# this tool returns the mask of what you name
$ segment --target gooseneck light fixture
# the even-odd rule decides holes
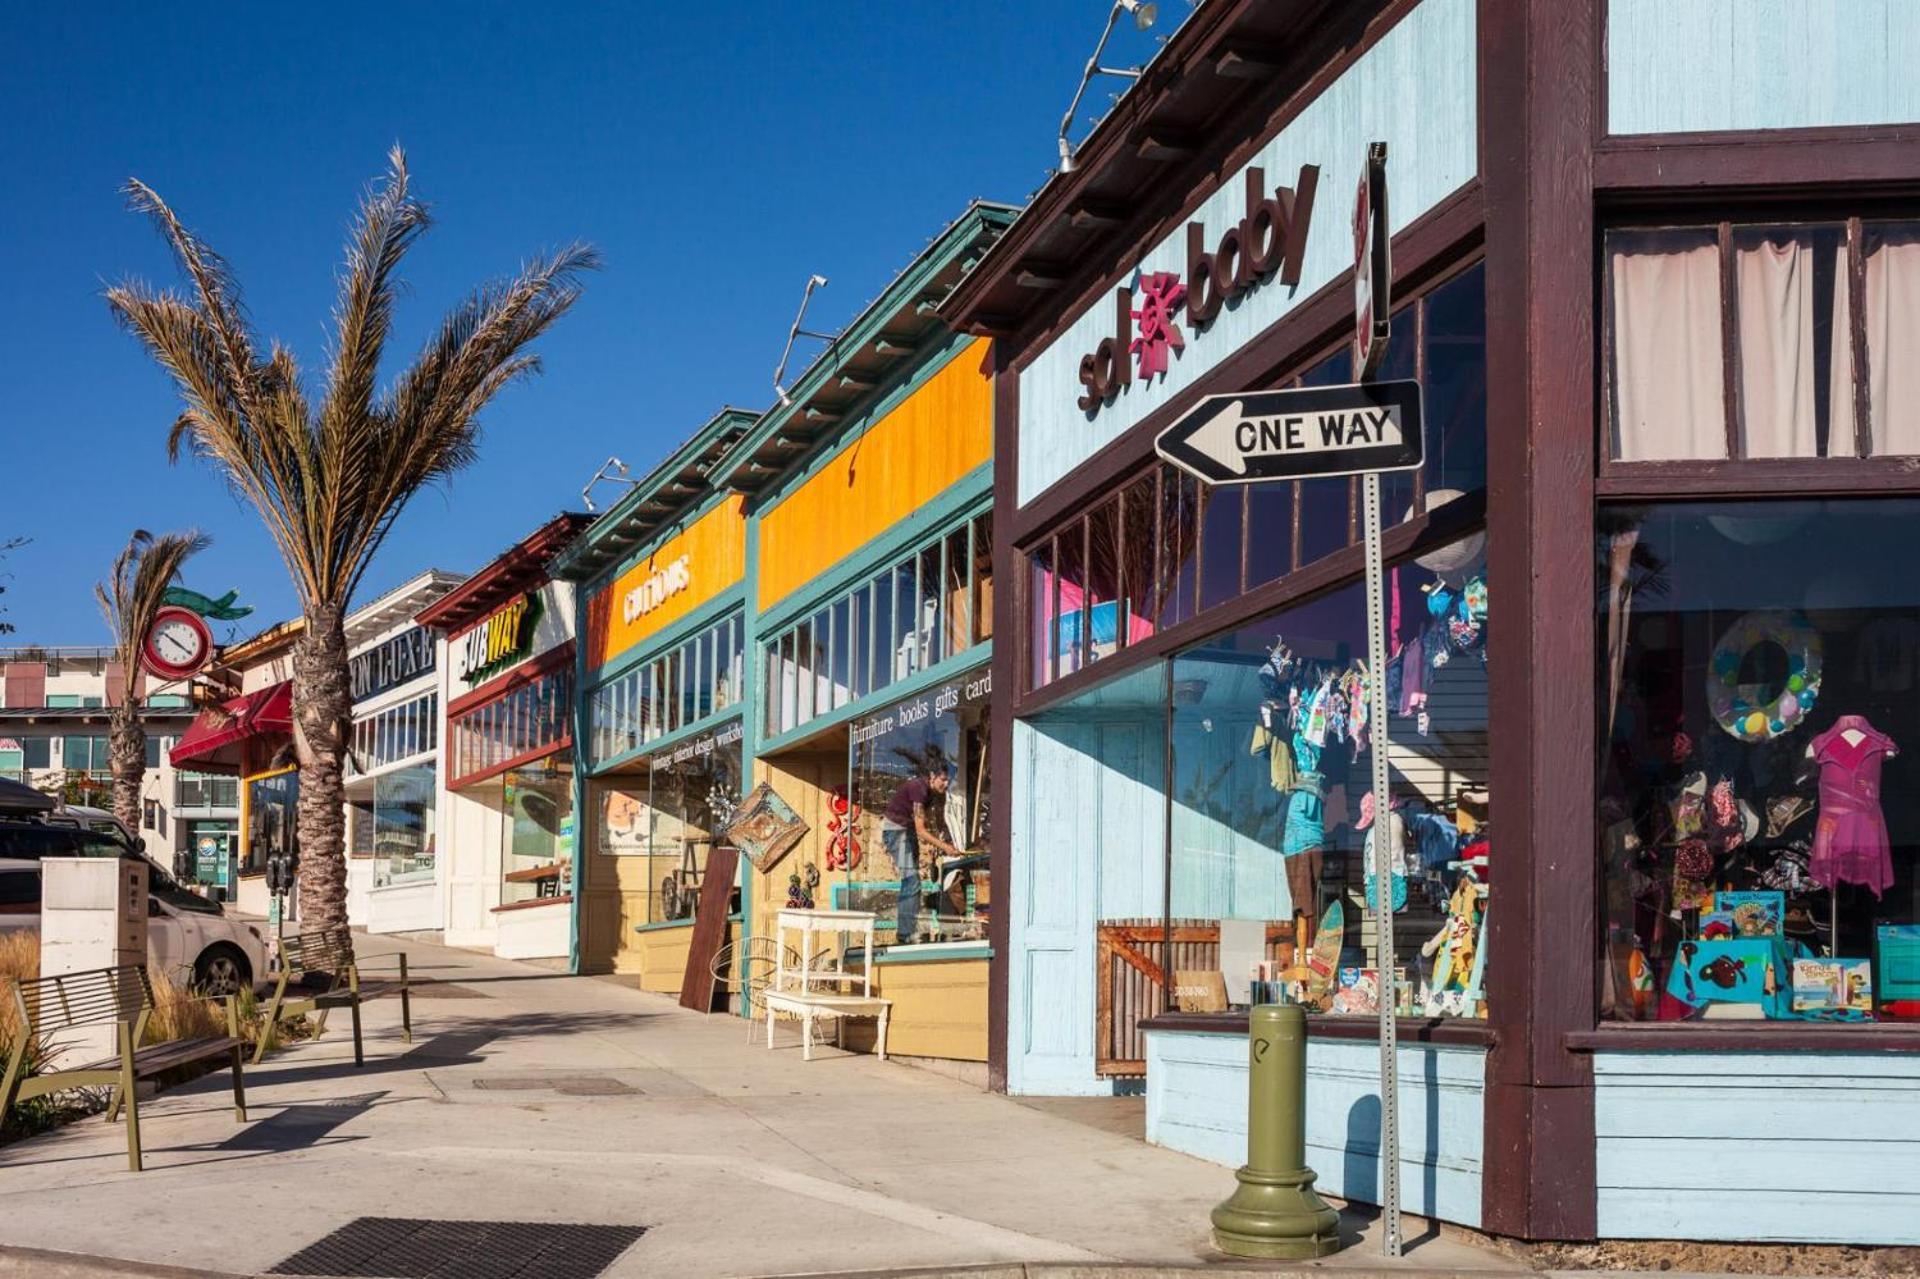
[[[1137,29],[1144,31],[1152,26],[1157,16],[1157,5],[1149,0],[1116,0],[1111,8],[1102,34],[1087,63],[1077,89],[1061,121],[1057,141],[1060,174],[1074,170],[1073,147],[1069,140],[1071,126],[1088,86],[1096,76],[1103,75],[1136,81],[1142,74],[1142,68],[1113,68],[1102,66],[1100,60],[1123,12],[1131,15]]]
[[[810,300],[815,290],[826,286],[829,282],[826,276],[813,273],[808,280],[798,312],[792,325],[780,360],[773,378],[773,388],[781,406],[789,406],[791,402],[784,385],[785,372],[795,340],[804,337],[831,343],[838,335],[808,330],[802,327]]]

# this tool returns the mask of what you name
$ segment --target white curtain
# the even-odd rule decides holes
[[[1608,240],[1613,298],[1612,341],[1614,390],[1613,457],[1625,461],[1726,458],[1718,251],[1713,231],[1615,232]]]
[[[1871,228],[1865,251],[1865,318],[1873,446],[1875,455],[1920,455],[1920,344],[1920,226]]]
[[[1828,456],[1855,456],[1855,442],[1845,239],[1837,228],[1821,232],[1780,227],[1735,248],[1735,284],[1740,362],[1740,418],[1743,456],[1758,458],[1808,458],[1821,456],[1816,428],[1816,397],[1825,396],[1829,411]],[[1824,341],[1832,353],[1824,386],[1817,385],[1816,345]]]

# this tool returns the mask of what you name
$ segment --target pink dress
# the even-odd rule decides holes
[[[1864,885],[1878,898],[1894,881],[1888,833],[1879,798],[1883,759],[1897,752],[1895,743],[1860,716],[1847,715],[1813,740],[1812,751],[1820,767],[1819,812],[1809,868],[1812,879],[1830,889],[1842,881]],[[1858,734],[1858,742],[1849,740],[1848,732]]]

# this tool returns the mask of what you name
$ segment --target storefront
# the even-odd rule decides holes
[[[430,569],[355,611],[346,622],[353,715],[346,779],[348,916],[350,923],[376,933],[440,930],[445,915],[438,874],[438,794],[442,786],[438,748],[441,727],[439,663],[443,640],[413,619],[418,612],[460,584],[460,576]]]
[[[725,457],[710,482],[746,492],[748,521],[747,652],[755,683],[746,714],[752,784],[765,783],[808,827],[792,850],[746,876],[751,935],[771,939],[779,910],[792,904],[866,909],[880,916],[875,967],[879,992],[893,1002],[889,1052],[955,1062],[985,1082],[990,952],[985,931],[994,895],[985,857],[989,815],[987,705],[992,647],[992,412],[986,342],[953,335],[931,312],[1011,218],[1003,207],[974,204],[908,266]],[[853,1026],[851,1043],[871,1026]]]
[[[1375,929],[1361,856],[1381,830],[1393,841],[1403,1203],[1410,1210],[1509,1235],[1920,1243],[1912,1110],[1920,1104],[1918,811],[1908,774],[1920,605],[1896,565],[1920,514],[1919,445],[1897,358],[1920,290],[1905,274],[1920,237],[1920,138],[1875,26],[1797,2],[1763,25],[1729,5],[1616,0],[1506,8],[1459,0],[1391,0],[1288,16],[1236,4],[1203,7],[956,292],[945,313],[995,344],[999,577],[995,785],[1011,809],[992,829],[996,881],[1020,886],[1015,909],[993,914],[996,1077],[1017,1093],[1095,1093],[1145,1087],[1149,1139],[1230,1165],[1245,1157],[1245,1005],[1281,992],[1310,1005],[1308,1158],[1331,1193],[1371,1202],[1379,1182]],[[1353,380],[1353,198],[1369,144],[1388,147],[1394,334],[1383,374],[1423,384],[1426,465],[1385,484],[1389,668],[1367,670],[1358,483],[1333,479],[1212,488],[1158,461],[1154,437],[1204,396]],[[1394,814],[1373,820],[1364,691],[1386,681]]]
[[[580,660],[583,769],[576,798],[586,839],[577,951],[581,970],[634,975],[645,990],[678,994],[689,966],[700,902],[725,820],[743,793],[747,677],[745,609],[747,525],[742,495],[709,486],[706,476],[752,425],[754,414],[725,409],[630,490],[555,565],[556,574],[581,583],[584,623]],[[738,878],[730,876],[716,900],[731,918],[711,935],[711,950],[692,959],[698,973],[708,972],[720,947],[737,937]]]
[[[550,579],[548,565],[592,519],[568,513],[555,518],[416,615],[415,620],[445,637],[439,689],[445,720],[440,739],[446,782],[435,803],[439,842],[436,860],[444,865],[444,933],[447,944],[484,949],[509,958],[565,962],[571,950],[574,879],[574,603],[571,585]]]

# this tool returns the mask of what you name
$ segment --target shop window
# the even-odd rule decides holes
[[[295,770],[271,775],[246,779],[246,817],[248,837],[242,873],[264,873],[269,857],[277,855],[294,856],[298,846],[295,816],[299,786],[298,774]]]
[[[890,681],[908,678],[917,668],[915,663],[916,647],[914,642],[915,624],[919,600],[916,562],[910,559],[894,568],[892,576],[894,609],[886,651]]]
[[[971,641],[978,644],[993,637],[993,538],[991,513],[983,513],[970,521],[970,539],[972,551],[970,629]]]
[[[549,760],[537,766],[509,769],[502,775],[502,797],[507,818],[503,830],[502,885],[501,902],[505,904],[568,896],[572,892],[573,806],[572,770],[566,764]]]
[[[1612,1020],[1764,1019],[1847,1023],[1920,1019],[1920,779],[1911,760],[1920,749],[1920,579],[1892,568],[1920,554],[1920,499],[1703,503],[1602,508],[1597,552],[1602,766],[1599,823],[1603,894],[1602,1011]]]
[[[990,681],[984,668],[956,678],[897,705],[851,723],[852,771],[849,783],[851,839],[837,840],[829,853],[827,879],[833,908],[872,911],[878,916],[877,941],[892,946],[985,940],[992,897],[988,875],[989,811],[987,781]]]
[[[1351,545],[1355,531],[1352,495],[1355,485],[1352,476],[1300,481],[1297,499],[1300,505],[1298,562],[1304,566]],[[1308,387],[1344,384],[1354,380],[1351,353],[1344,349],[1315,365],[1302,375],[1297,384]]]
[[[1235,1004],[1287,996],[1325,1013],[1373,1013],[1378,1006],[1372,946],[1380,924],[1367,888],[1375,826],[1387,829],[1393,862],[1391,927],[1403,1010],[1428,1015],[1484,1016],[1487,985],[1482,964],[1488,852],[1488,620],[1482,534],[1389,568],[1391,659],[1386,672],[1393,818],[1376,824],[1370,794],[1375,733],[1368,714],[1367,625],[1364,583],[1358,582],[1183,649],[1171,661],[1171,841],[1168,866],[1169,924],[1178,932],[1216,940],[1229,1000]]]
[[[659,923],[693,919],[713,842],[742,795],[742,736],[737,722],[630,765],[632,771],[593,780],[590,791],[596,848],[603,855],[645,859],[638,873],[620,876],[627,893],[640,899],[627,910],[630,923]]]
[[[1165,629],[1188,619],[1194,614],[1200,513],[1199,480],[1172,467],[1161,467],[1159,524],[1164,541],[1160,549],[1161,590],[1157,593],[1158,611],[1155,621],[1158,629]]]
[[[1609,456],[1618,461],[1645,461],[1847,457],[1920,454],[1920,415],[1904,408],[1905,353],[1920,334],[1920,224],[1848,220],[1808,223],[1613,230],[1607,234]]]
[[[1235,599],[1242,591],[1242,542],[1244,526],[1245,492],[1240,486],[1218,487],[1201,484],[1198,493],[1200,516],[1200,578],[1199,609],[1206,610]]]
[[[563,667],[541,676],[499,700],[469,710],[452,719],[450,727],[454,785],[466,784],[496,772],[513,761],[558,750],[571,743],[571,723],[565,711],[571,696],[571,671]]]
[[[18,743],[19,761],[16,767],[24,769],[47,769],[51,767],[51,737],[43,735],[19,735],[13,739]]]
[[[1081,668],[1087,659],[1088,603],[1086,588],[1087,576],[1087,527],[1083,519],[1068,526],[1055,540],[1054,552],[1057,568],[1055,586],[1058,614],[1053,637],[1055,676],[1063,677]]]
[[[1088,661],[1097,661],[1115,652],[1124,642],[1124,619],[1122,615],[1124,559],[1120,528],[1120,501],[1116,497],[1096,507],[1087,518],[1087,553],[1086,576]]]
[[[1294,528],[1296,482],[1280,481],[1247,485],[1247,585],[1249,589],[1283,577],[1293,569]]]
[[[370,852],[375,859],[374,882],[376,887],[416,882],[431,882],[434,874],[435,839],[436,769],[430,764],[400,768],[375,778],[371,806]]]
[[[832,708],[837,709],[847,704],[853,697],[849,650],[852,639],[852,604],[850,599],[841,599],[833,605],[831,627],[832,639],[828,677],[830,682]]]
[[[814,678],[813,703],[815,715],[824,714],[833,709],[834,695],[832,664],[833,625],[830,611],[823,610],[813,615],[813,659],[812,666]]]

